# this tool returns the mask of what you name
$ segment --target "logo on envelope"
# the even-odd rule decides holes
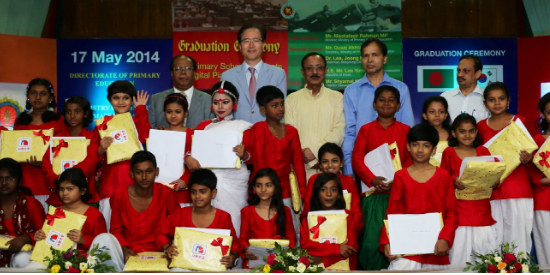
[[[74,167],[77,164],[76,160],[62,160],[61,163],[61,169],[60,169],[62,172],[66,170],[67,169]]]
[[[328,243],[333,244],[337,243],[337,237],[321,237],[320,239],[320,243]]]
[[[191,253],[191,258],[193,259],[200,260],[204,261],[207,249],[207,245],[198,243],[193,243],[193,245]]]
[[[113,139],[113,144],[117,144],[127,142],[128,140],[128,138],[126,130],[122,129],[123,130],[119,130],[111,132],[111,136]]]
[[[50,245],[56,248],[61,248],[61,246],[63,242],[66,237],[66,235],[60,232],[54,230],[50,230],[50,232],[45,241],[47,245]]]
[[[31,138],[18,138],[17,143],[17,152],[29,152],[31,149]]]
[[[139,259],[142,260],[156,260],[157,258],[157,256],[140,256]]]

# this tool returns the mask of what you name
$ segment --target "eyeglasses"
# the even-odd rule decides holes
[[[320,71],[324,70],[326,67],[327,66],[320,67],[322,66],[318,66],[314,67],[306,67],[305,70],[309,72]]]
[[[180,73],[185,71],[186,72],[194,70],[194,68],[193,67],[189,67],[185,66],[187,67],[176,67],[172,69],[176,72],[180,72]]]
[[[9,183],[11,183],[15,181],[16,179],[12,177],[8,177],[4,178],[0,177],[0,183],[3,183],[5,181]]]
[[[241,39],[241,43],[248,43],[252,42],[256,43],[263,42],[263,40],[258,38],[254,38],[252,39],[247,38],[242,40]]]

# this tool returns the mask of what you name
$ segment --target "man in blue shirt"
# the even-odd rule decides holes
[[[344,94],[344,112],[346,121],[345,134],[343,145],[344,159],[344,173],[347,175],[352,175],[351,157],[357,134],[362,126],[373,121],[377,118],[377,112],[373,109],[374,93],[375,89],[382,85],[390,85],[395,87],[399,90],[401,99],[401,108],[395,115],[397,120],[412,127],[414,124],[414,120],[408,87],[402,82],[395,79],[391,78],[384,72],[383,67],[387,60],[387,47],[385,43],[375,38],[369,38],[361,45],[361,62],[366,72],[365,76],[355,82],[346,88]]]

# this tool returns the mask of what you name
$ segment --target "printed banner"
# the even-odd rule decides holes
[[[318,52],[326,56],[328,71],[325,80],[325,85],[329,88],[337,90],[343,90],[348,86],[365,75],[365,71],[361,62],[361,46],[364,41],[369,38],[377,38],[386,43],[388,50],[388,55],[387,62],[384,69],[390,77],[400,80],[402,79],[401,54],[401,32],[388,32],[384,33],[366,33],[362,34],[350,33],[289,33],[289,72],[289,89],[301,89],[305,84],[305,79],[300,72],[302,59],[308,52]]]
[[[203,90],[210,90],[213,85],[220,80],[222,72],[242,64],[244,60],[239,49],[239,44],[237,40],[237,32],[212,32],[208,33],[190,32],[174,32],[173,45],[173,56],[183,54],[191,56],[197,61],[198,65],[196,72],[196,80],[194,84],[195,88]],[[273,65],[288,71],[288,40],[286,32],[275,32],[267,34],[267,38],[262,59],[266,63]]]
[[[139,90],[145,90],[151,95],[173,87],[169,68],[172,57],[172,39],[59,39],[57,43],[58,73],[58,100],[60,107],[67,98],[76,95],[85,96],[90,102],[94,113],[94,120],[115,113],[107,98],[107,87],[116,80],[128,80]]]
[[[407,84],[410,91],[411,101],[416,122],[420,123],[422,106],[427,97],[458,88],[458,84],[456,80],[458,63],[461,56],[468,54],[479,56],[483,64],[482,74],[477,82],[483,90],[488,84],[496,81],[503,82],[509,87],[511,99],[510,108],[510,113],[516,113],[518,104],[517,75],[517,38],[456,38],[430,39],[414,38],[412,39],[403,39],[403,82]]]

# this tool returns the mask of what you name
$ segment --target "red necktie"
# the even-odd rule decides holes
[[[254,101],[254,97],[257,83],[256,82],[256,78],[254,73],[256,68],[250,67],[248,68],[251,73],[251,76],[249,85],[249,89],[250,99],[253,104]]]

